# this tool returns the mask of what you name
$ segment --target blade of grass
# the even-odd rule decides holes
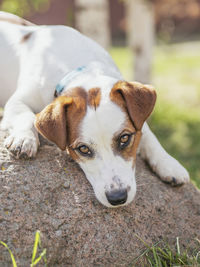
[[[158,245],[158,244],[162,242],[162,240],[155,243],[152,247],[148,245],[145,241],[136,234],[135,235],[147,248],[151,250],[153,246],[154,247]]]
[[[169,258],[169,254],[167,254],[164,250],[159,247],[157,247],[158,252],[160,252],[164,258],[168,259]]]
[[[200,252],[199,250],[194,258],[197,262],[199,257],[200,259]]]
[[[147,248],[143,253],[136,257],[133,261],[133,264],[135,262],[140,258],[146,254],[151,250],[152,250],[152,247],[151,247],[142,239],[136,234],[135,235]],[[157,242],[152,246],[154,247],[158,245],[158,244],[162,242],[163,241],[159,241]]]
[[[46,249],[44,249],[39,256],[33,263],[32,261],[31,267],[36,266],[39,261],[46,255]]]
[[[37,253],[38,245],[40,242],[40,233],[37,229],[35,236],[35,239],[34,244],[32,256],[32,264],[34,261]]]
[[[176,239],[177,252],[179,256],[181,254],[180,251],[179,238],[178,236]]]
[[[150,267],[154,267],[152,264],[152,260],[150,256],[147,254],[146,257],[150,265]]]
[[[133,262],[135,262],[140,258],[142,257],[150,251],[149,247],[148,249],[147,249],[141,254],[134,259]]]
[[[153,255],[156,265],[156,267],[159,267],[158,257],[156,251],[155,247],[152,248]]]
[[[172,251],[170,246],[169,245],[168,243],[166,249],[168,253],[168,259],[170,263],[171,266],[172,264],[174,259]]]
[[[2,242],[1,240],[0,243],[1,244],[8,249],[9,252],[12,260],[13,267],[17,267],[17,266],[14,256],[9,248],[6,243]]]

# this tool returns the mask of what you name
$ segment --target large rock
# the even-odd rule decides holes
[[[19,266],[29,266],[31,259],[35,231],[39,229],[42,234],[41,238],[43,246],[47,248],[47,258],[50,266],[129,266],[138,255],[144,250],[144,246],[137,236],[150,244],[154,243],[164,238],[171,244],[175,243],[176,237],[180,237],[180,242],[184,247],[193,246],[194,237],[200,236],[200,192],[191,184],[175,188],[163,183],[151,172],[146,164],[139,157],[137,161],[137,181],[138,187],[136,199],[130,206],[114,209],[109,209],[101,205],[96,199],[92,189],[78,165],[70,159],[66,153],[62,152],[54,146],[45,142],[40,148],[36,159],[30,160],[18,160],[12,159],[2,145],[4,133],[0,132],[0,239],[8,244],[18,261]],[[6,249],[0,246],[0,267],[11,266],[10,257]]]

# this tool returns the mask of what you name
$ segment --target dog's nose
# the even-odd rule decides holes
[[[125,189],[122,189],[120,190],[107,191],[106,193],[106,196],[108,201],[111,205],[116,206],[122,204],[124,204],[126,202],[127,198],[127,190]]]

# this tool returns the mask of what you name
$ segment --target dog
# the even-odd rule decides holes
[[[5,146],[15,158],[28,157],[35,157],[39,144],[38,133],[57,145],[61,150],[67,150],[71,156],[81,167],[92,186],[98,200],[106,207],[117,207],[129,204],[134,199],[136,192],[135,172],[136,152],[140,153],[141,157],[146,160],[154,172],[165,182],[177,185],[189,182],[189,175],[186,169],[175,159],[168,154],[160,144],[145,121],[152,112],[156,99],[156,93],[152,86],[134,82],[128,82],[124,80],[120,72],[110,56],[101,46],[72,28],[65,26],[37,26],[12,14],[0,12],[0,106],[5,106],[3,119],[1,125],[2,129],[8,130],[9,134],[5,141]]]

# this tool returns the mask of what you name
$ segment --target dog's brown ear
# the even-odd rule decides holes
[[[36,115],[35,124],[36,129],[46,138],[51,141],[55,143],[60,149],[65,150],[66,148],[67,137],[66,122],[66,107],[72,104],[73,100],[72,97],[61,96],[57,98],[53,101],[53,102],[44,108],[40,113]]]
[[[123,81],[120,81],[115,84],[110,93],[110,96],[111,100],[115,102],[124,109],[125,108],[133,124],[138,131],[142,128],[144,122],[148,117],[151,113],[154,107],[156,99],[156,93],[154,89],[149,85],[144,85],[140,83],[136,82],[131,82],[131,83]]]

